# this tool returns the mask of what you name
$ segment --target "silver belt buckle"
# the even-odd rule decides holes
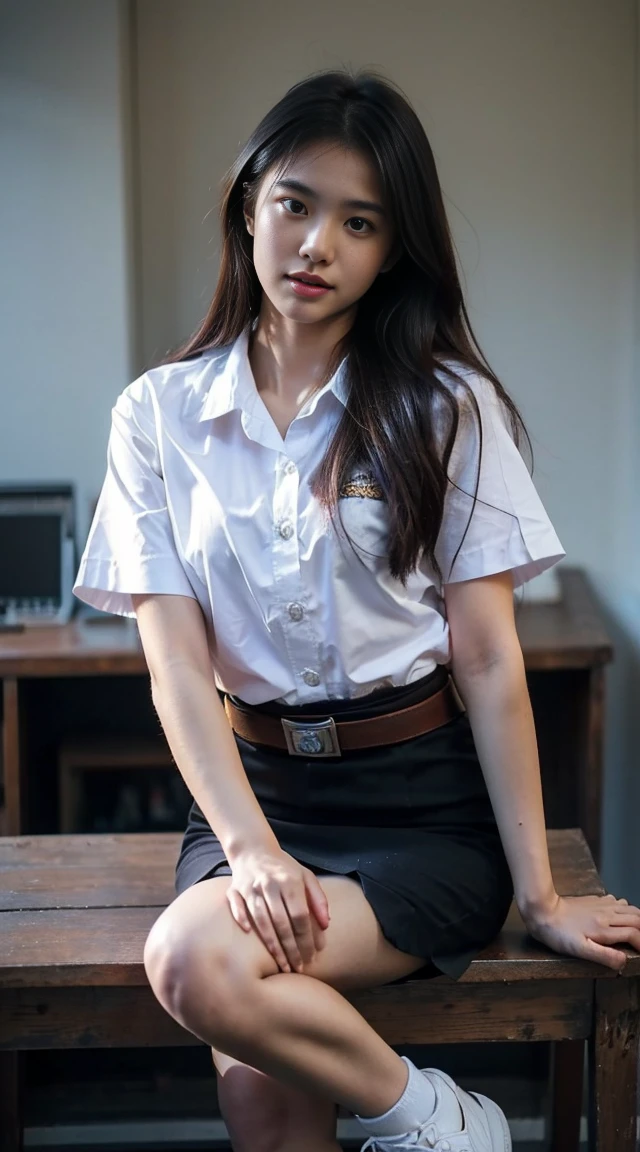
[[[334,719],[330,717],[329,719],[317,722],[301,721],[293,721],[281,718],[283,728],[289,754],[295,756],[312,757],[316,756],[329,757],[341,757],[341,751]]]

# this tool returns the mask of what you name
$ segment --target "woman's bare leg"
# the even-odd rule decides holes
[[[163,1006],[180,1023],[211,1046],[289,1086],[344,1105],[350,1111],[369,1116],[384,1113],[398,1100],[408,1082],[406,1065],[340,992],[381,985],[418,969],[425,959],[398,951],[387,940],[356,878],[332,875],[321,877],[331,910],[331,923],[323,935],[325,943],[303,973],[282,973],[256,932],[245,933],[233,919],[225,895],[230,877],[219,877],[204,881],[185,891],[164,911],[152,929],[145,950],[145,964],[152,987]]]
[[[338,1106],[324,1097],[289,1086],[214,1049],[213,1056],[217,1073],[218,1101],[234,1152],[342,1152],[336,1138]]]

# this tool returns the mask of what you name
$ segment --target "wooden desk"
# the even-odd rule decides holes
[[[6,838],[0,845],[0,1078],[0,1150],[20,1152],[28,1095],[20,1058],[33,1049],[53,1055],[66,1048],[81,1049],[85,1063],[91,1049],[140,1047],[193,1046],[203,1042],[180,1026],[159,1006],[148,985],[142,953],[150,928],[174,894],[173,873],[180,842],[179,833]],[[636,1141],[640,956],[628,947],[623,979],[601,966],[552,952],[528,936],[514,904],[499,936],[472,963],[457,983],[445,975],[349,992],[347,999],[390,1045],[485,1043],[477,1061],[486,1069],[486,1042],[519,1042],[512,1061],[551,1041],[555,1049],[553,1109],[550,1146],[557,1152],[577,1152],[581,1113],[584,1042],[588,1041],[590,1062],[589,1107],[590,1148],[595,1152],[634,1152]],[[555,829],[547,834],[552,873],[558,893],[569,896],[602,894],[603,888],[580,831]],[[567,1052],[577,1057],[577,1076],[572,1098],[566,1075]]]
[[[562,565],[557,569],[563,598],[555,604],[525,604],[517,608],[517,623],[536,723],[548,827],[582,827],[595,858],[599,861],[605,682],[605,667],[614,654],[583,570]],[[47,772],[49,746],[62,732],[51,723],[57,712],[56,685],[66,678],[89,680],[78,693],[78,713],[86,712],[87,690],[105,693],[104,678],[137,678],[146,684],[147,670],[134,621],[104,619],[97,623],[74,621],[65,627],[34,629],[0,637],[0,674],[2,697],[5,810],[4,834],[11,835],[41,831],[57,832],[57,827],[35,829],[30,826],[28,792],[35,773]],[[52,725],[49,743],[43,728]]]

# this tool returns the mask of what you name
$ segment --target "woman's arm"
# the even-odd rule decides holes
[[[189,789],[220,841],[229,863],[248,846],[278,847],[277,841],[260,807],[246,776],[232,731],[215,685],[202,612],[195,598],[176,595],[133,595],[132,599],[151,680],[152,698],[173,756]]]
[[[477,579],[446,585],[444,591],[452,648],[451,673],[466,707],[480,761],[513,880],[516,902],[531,933],[551,947],[620,969],[626,961],[622,953],[604,945],[628,943],[640,951],[640,910],[611,896],[563,899],[555,891],[548,853],[536,735],[523,658],[514,620],[512,576],[509,571]]]
[[[164,729],[171,752],[188,787],[221,844],[233,874],[226,894],[233,916],[243,929],[256,930],[282,970],[301,969],[324,944],[323,931],[329,923],[328,901],[317,876],[281,849],[250,785],[214,681],[203,616],[196,599],[183,595],[131,595],[151,680],[153,702]]]
[[[516,899],[523,916],[553,906],[555,894],[548,853],[536,735],[522,652],[515,625],[511,573],[507,573],[444,586],[452,647],[452,675],[465,705],[513,880]]]

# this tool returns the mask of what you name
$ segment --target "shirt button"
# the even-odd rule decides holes
[[[284,469],[285,473],[290,474],[296,471],[296,464],[292,461],[288,461]]]
[[[317,672],[310,669],[307,669],[303,672],[302,677],[303,679],[308,686],[315,686],[319,685],[320,681],[320,677]]]
[[[293,602],[288,605],[288,614],[293,621],[299,621],[303,618],[304,610],[301,604],[297,602]]]
[[[279,526],[278,530],[281,537],[286,540],[290,539],[293,535],[294,529],[292,525],[289,521],[285,521]]]

